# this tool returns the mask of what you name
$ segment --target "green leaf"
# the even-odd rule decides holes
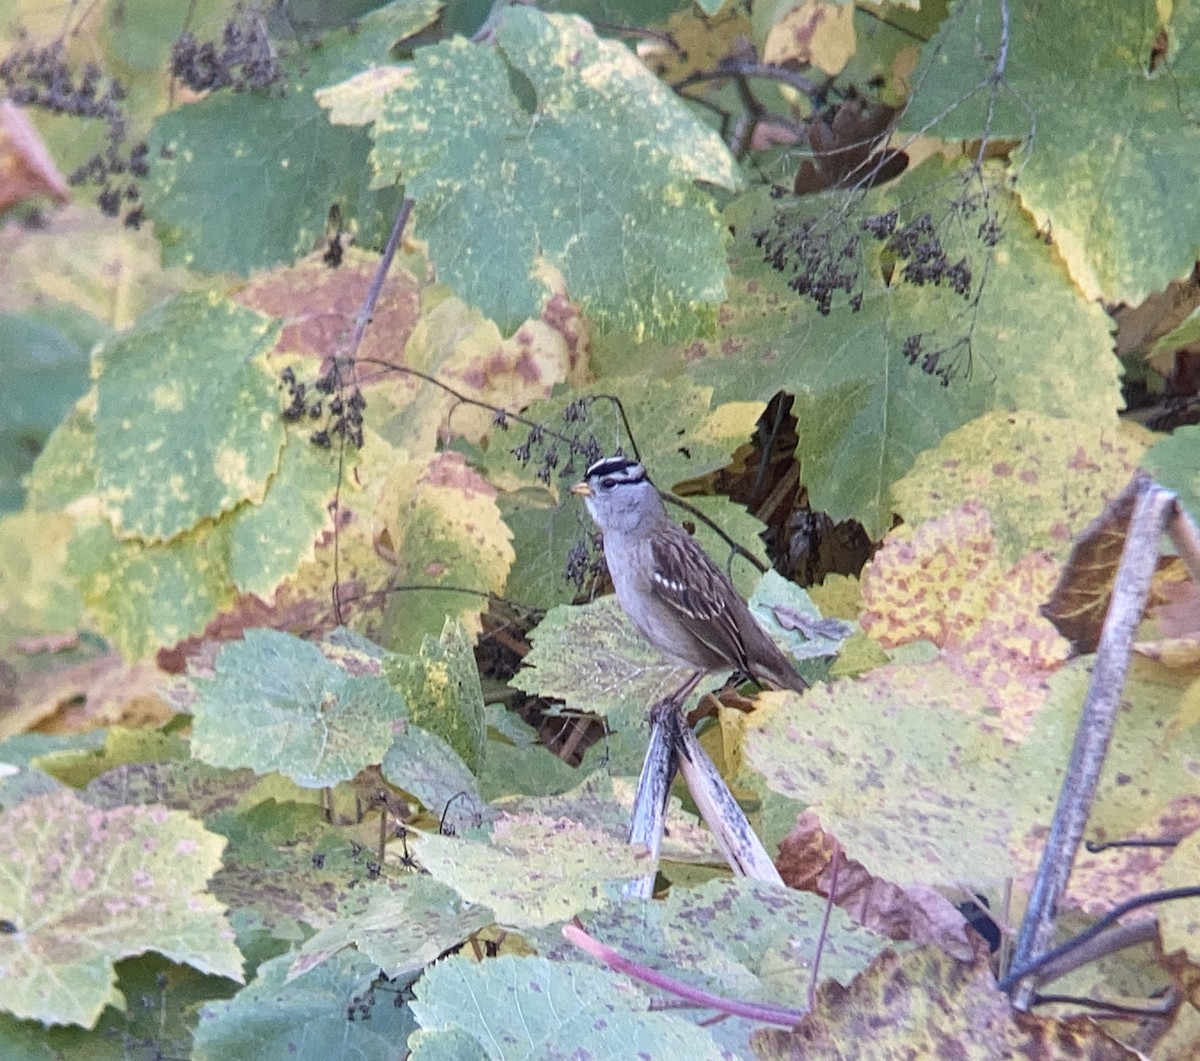
[[[579,1044],[586,1041],[588,1056],[596,1061],[623,1061],[631,1057],[686,1057],[695,1061],[717,1060],[723,1056],[707,1031],[669,1013],[649,1011],[650,1000],[622,975],[578,962],[555,963],[542,958],[502,957],[478,964],[455,956],[430,968],[416,985],[412,1010],[424,1030],[455,1030],[466,1032],[486,1057],[561,1057],[578,1052]]]
[[[674,889],[665,901],[623,905],[602,910],[588,926],[592,935],[635,960],[663,970],[674,968],[689,981],[721,994],[741,996],[747,984],[755,984],[750,996],[789,1005],[806,990],[811,979],[813,954],[821,947],[820,974],[847,986],[890,942],[858,924],[840,908],[832,910],[827,930],[822,927],[828,903],[823,897],[742,878],[724,878],[707,882],[694,889]]]
[[[1200,522],[1200,425],[1185,425],[1176,429],[1171,436],[1156,443],[1143,457],[1143,466],[1162,485],[1177,492],[1181,501],[1194,521]]]
[[[812,660],[836,655],[853,629],[852,625],[843,621],[823,619],[807,592],[769,569],[763,576],[748,603],[755,618],[795,660]]]
[[[252,1056],[258,1061],[328,1061],[335,1058],[353,1058],[357,1061],[394,1061],[414,1025],[408,1008],[394,1005],[395,991],[371,991],[378,965],[355,952],[345,952],[330,959],[310,974],[288,985],[286,981],[291,955],[283,955],[261,965],[254,981],[230,1001],[207,1004],[201,1011],[192,1058],[196,1061],[227,1061],[231,1057]]]
[[[421,836],[417,858],[434,878],[448,884],[467,900],[491,907],[497,923],[516,928],[545,925],[568,919],[581,911],[595,909],[618,896],[620,883],[646,872],[643,855],[609,832],[561,818],[525,814],[503,816],[494,823],[487,842],[442,836]]]
[[[35,797],[6,812],[1,822],[5,835],[21,837],[21,843],[0,849],[0,884],[6,897],[5,915],[17,931],[0,935],[0,967],[6,987],[0,1008],[17,1016],[55,1024],[94,1025],[105,1005],[123,1006],[124,1000],[115,988],[114,961],[150,950],[205,971],[242,981],[242,961],[220,904],[204,891],[209,879],[220,867],[224,841],[181,812],[135,806],[105,811],[90,807],[68,790]]]
[[[268,482],[266,494],[261,503],[241,506],[234,514],[230,537],[229,577],[240,591],[269,599],[278,585],[315,554],[316,541],[329,522],[328,501],[338,481],[339,463],[345,474],[351,474],[356,462],[353,453],[338,454],[312,444],[304,431],[288,431],[277,471]]]
[[[394,880],[370,882],[344,897],[338,905],[336,921],[309,939],[296,955],[287,975],[290,982],[352,945],[391,979],[410,977],[493,922],[491,911],[484,907],[464,904],[453,889],[425,875],[413,874]]]
[[[226,574],[228,529],[224,524],[178,535],[169,542],[151,546],[135,539],[119,541],[108,522],[86,518],[78,524],[68,548],[68,573],[77,580],[83,599],[101,632],[127,657],[143,657],[200,631],[232,597]]]
[[[218,899],[238,914],[239,944],[253,936],[265,935],[293,946],[311,933],[335,923],[332,904],[369,877],[368,861],[375,856],[365,850],[357,850],[345,831],[328,824],[319,805],[267,799],[240,813],[231,810],[214,816],[207,825],[228,839],[223,868],[213,880],[211,890]]]
[[[442,631],[447,616],[458,616],[473,635],[479,632],[488,592],[500,593],[513,558],[510,532],[500,517],[493,488],[468,466],[459,454],[444,452],[429,459],[405,460],[406,454],[382,445],[374,452],[381,463],[392,457],[390,468],[379,463],[368,469],[385,495],[376,505],[376,518],[388,528],[388,544],[395,552],[388,585],[393,587],[381,617],[364,624],[365,631],[381,644],[398,651],[416,650],[427,635]]]
[[[244,641],[227,644],[217,659],[214,679],[194,679],[199,694],[194,707],[193,754],[214,766],[248,767],[259,773],[278,772],[307,788],[320,788],[353,777],[365,766],[380,762],[393,740],[394,728],[408,713],[403,699],[380,676],[359,676],[328,660],[319,647],[279,631],[247,630]]]
[[[715,341],[690,344],[687,371],[694,380],[714,386],[716,400],[767,399],[780,389],[795,395],[799,457],[813,505],[837,520],[856,518],[877,538],[892,524],[887,488],[946,433],[989,409],[1018,409],[1114,425],[1120,402],[1117,361],[1108,355],[1110,322],[1099,306],[1084,300],[990,169],[981,184],[936,158],[885,187],[868,192],[850,220],[841,219],[841,191],[776,202],[766,192],[745,196],[728,214],[738,233],[733,250],[735,288]],[[937,229],[949,262],[971,262],[978,304],[944,287],[901,282],[899,265],[889,284],[882,244],[859,229],[860,219],[901,209],[908,220],[958,193],[973,200],[975,212]],[[830,236],[830,247],[857,246],[863,299],[858,313],[838,299],[827,316],[787,287],[791,274],[774,271],[754,242],[754,232],[765,231],[797,238],[807,224]],[[990,249],[977,235],[985,204],[1002,218],[1003,240]],[[915,335],[921,351],[910,364],[904,346]]]
[[[1192,679],[1134,658],[1121,697],[1132,709],[1120,711],[1088,819],[1088,839],[1111,840],[1135,836],[1157,836],[1194,821],[1195,778],[1200,772],[1200,728],[1182,724],[1181,695]],[[1091,680],[1094,658],[1086,657],[1071,661],[1048,679],[1048,706],[1036,718],[1028,740],[1013,755],[1012,776],[1020,780],[1009,795],[1017,825],[1009,848],[1020,869],[1016,879],[1029,886],[1045,844],[1045,823],[1050,820],[1066,771],[1082,704]],[[1147,860],[1113,860],[1111,851],[1080,852],[1072,869],[1071,888],[1059,906],[1080,908],[1098,915],[1129,895],[1131,880],[1141,892],[1159,887],[1152,867],[1166,860],[1168,853],[1151,854]]]
[[[149,137],[151,174],[144,188],[145,211],[153,220],[167,262],[209,271],[234,270],[240,273],[294,259],[310,251],[324,236],[330,206],[339,204],[345,222],[357,221],[359,240],[381,240],[388,230],[401,197],[392,185],[377,193],[368,187],[369,138],[362,130],[332,127],[313,98],[313,90],[384,61],[393,42],[422,28],[434,18],[440,5],[432,0],[391,4],[358,20],[356,28],[336,31],[282,63],[288,79],[283,92],[216,92],[198,102],[167,113],[157,121]]]
[[[489,1061],[492,1056],[486,1049],[463,1029],[455,1027],[434,1031],[428,1031],[419,1028],[409,1037],[407,1045],[410,1051],[409,1061]]]
[[[106,346],[97,356],[98,385],[95,418],[95,455],[101,499],[120,536],[155,540],[169,539],[207,519],[214,520],[245,500],[262,501],[269,475],[275,471],[285,437],[279,398],[262,356],[276,343],[277,327],[271,319],[234,305],[213,293],[180,296],[142,318],[135,327]]]
[[[920,524],[976,499],[985,497],[1002,554],[1010,564],[1033,550],[1043,550],[1065,561],[1076,539],[1126,485],[1154,436],[1132,423],[1111,424],[1050,417],[1024,411],[989,413],[946,435],[937,446],[920,455],[910,471],[891,487],[893,507],[910,526]]]
[[[516,7],[506,12],[492,46],[458,38],[416,52],[414,78],[388,96],[373,127],[375,187],[388,187],[400,176],[417,202],[416,232],[427,240],[439,276],[508,332],[539,311],[549,294],[548,270],[560,271],[571,293],[601,326],[650,333],[690,334],[707,322],[725,295],[724,235],[710,198],[694,186],[697,180],[732,188],[739,182],[728,150],[623,45],[598,39],[583,21]]]
[[[93,779],[87,786],[86,797],[94,805],[110,809],[118,806],[159,804],[174,809],[186,810],[194,817],[205,820],[236,805],[260,783],[261,779],[250,770],[227,770],[214,767],[195,759],[186,758],[181,760],[147,761],[132,762],[111,768]]]
[[[417,657],[392,655],[384,659],[383,670],[388,680],[407,702],[411,721],[448,743],[470,772],[477,775],[482,767],[486,734],[480,678],[470,638],[461,620],[447,618],[439,640],[426,635]]]
[[[97,730],[68,736],[25,732],[0,741],[0,810],[12,808],[29,797],[61,789],[61,783],[39,760],[54,753],[92,752],[104,742],[104,731]]]
[[[0,518],[0,602],[0,643],[10,621],[22,631],[49,630],[63,631],[76,629],[80,621],[82,605],[79,588],[66,570],[69,543],[74,527],[71,517],[57,513],[20,512]]]
[[[510,795],[524,794],[539,796],[566,792],[580,783],[580,778],[597,769],[609,769],[623,773],[622,767],[611,762],[613,758],[624,761],[625,756],[614,752],[613,745],[630,737],[637,741],[636,761],[630,770],[638,769],[645,746],[644,735],[633,731],[617,731],[608,741],[595,744],[585,755],[584,761],[578,768],[569,764],[540,743],[537,730],[501,704],[489,704],[484,708],[490,731],[486,755],[486,769],[479,781],[481,793],[489,802]]]
[[[202,1003],[234,994],[238,985],[227,979],[205,975],[185,965],[175,964],[152,952],[116,963],[117,991],[130,1002],[123,1012],[108,1006],[92,1030],[73,1026],[45,1027],[28,1022],[18,1022],[0,1013],[0,1055],[7,1061],[34,1059],[49,1061],[129,1061],[132,1055],[144,1050],[157,1050],[165,1057],[191,1057],[192,1031]],[[14,1045],[14,1036],[19,1037],[39,1048],[26,1053]]]
[[[47,438],[74,403],[88,388],[88,351],[61,330],[28,314],[0,314],[0,365],[4,365],[4,386],[0,391],[0,514],[20,508],[24,494],[20,479],[32,466],[33,458],[43,447]]]
[[[570,550],[584,534],[580,511],[571,504],[553,504],[548,492],[526,489],[511,493],[501,493],[496,499],[503,521],[512,531],[514,560],[505,585],[505,596],[522,608],[543,609],[570,602],[577,595],[578,589],[565,575]]]
[[[1013,869],[1005,854],[1012,821],[1010,755],[1001,736],[987,726],[982,693],[942,664],[903,667],[894,663],[855,682],[821,686],[801,696],[773,693],[760,697],[759,708],[748,722],[743,747],[747,762],[760,772],[772,789],[808,805],[819,815],[822,827],[837,836],[850,856],[893,883],[983,887],[1001,882]]]
[[[398,735],[382,760],[381,771],[385,780],[417,798],[433,814],[440,817],[454,800],[462,800],[455,806],[464,813],[473,814],[483,813],[483,802],[479,795],[476,777],[452,747],[440,736],[417,726],[408,726],[405,732]]]
[[[96,488],[94,411],[95,389],[78,401],[50,436],[34,464],[26,482],[27,491],[26,506],[29,510],[42,512],[63,509],[79,498],[94,493]]]
[[[1039,225],[1048,225],[1074,278],[1089,298],[1134,304],[1190,272],[1195,261],[1200,225],[1200,203],[1186,191],[1189,176],[1200,167],[1200,127],[1187,118],[1200,106],[1200,26],[1190,5],[1164,7],[1153,0],[1093,0],[1066,8],[1048,8],[1034,0],[1015,0],[1009,6],[1002,76],[994,78],[1001,46],[1001,7],[984,0],[962,0],[927,45],[912,80],[915,90],[902,116],[902,128],[930,132],[947,140],[974,140],[983,135],[1024,141],[1014,165],[1016,191]],[[1160,31],[1169,44],[1157,65],[1152,59]]]
[[[690,888],[674,887],[664,901],[630,902],[607,907],[587,919],[588,934],[630,960],[717,996],[794,1007],[806,994],[814,974],[814,956],[820,946],[820,978],[848,986],[891,941],[855,923],[848,914],[835,906],[825,927],[827,900],[820,896],[741,878],[721,878]],[[705,1022],[718,1042],[737,1057],[753,1057],[748,1038],[758,1023],[732,1016],[713,1024],[711,1011],[700,1007],[692,1012],[695,1023]],[[569,959],[574,952],[553,928],[530,936],[545,957]]]
[[[604,716],[616,729],[641,721],[650,705],[681,687],[692,669],[669,662],[636,631],[612,595],[586,605],[553,607],[529,636],[533,646],[511,683],[528,693],[565,701],[570,707]],[[689,704],[700,696],[693,692]]]

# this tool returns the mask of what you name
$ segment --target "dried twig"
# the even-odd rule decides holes
[[[1017,1008],[1028,1009],[1035,987],[1032,977],[1019,971],[1031,966],[1050,941],[1057,906],[1065,890],[1094,798],[1115,722],[1128,667],[1134,632],[1143,612],[1158,554],[1158,537],[1176,504],[1174,495],[1139,473],[1131,487],[1136,499],[1091,679],[1060,795],[1013,958],[1018,978],[1009,982]]]

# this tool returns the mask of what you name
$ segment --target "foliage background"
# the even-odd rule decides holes
[[[1077,537],[1143,464],[1197,510],[1200,433],[1186,425],[1164,440],[1122,412],[1128,393],[1162,390],[1188,411],[1197,245],[1195,5],[1095,0],[1084,13],[1014,0],[943,5],[586,3],[505,8],[424,0],[236,9],[220,0],[43,5],[7,0],[0,26],[10,57],[60,39],[60,50],[0,67],[13,106],[0,114],[0,194],[38,167],[38,142],[63,174],[102,156],[100,183],[142,227],[125,229],[44,173],[34,189],[71,202],[31,217],[27,192],[3,199],[0,300],[0,806],[9,843],[0,855],[0,1051],[5,1057],[558,1056],[584,1045],[596,1056],[782,1056],[834,1056],[844,1030],[869,1019],[900,1049],[942,1034],[996,1052],[1051,1040],[1058,1056],[1126,1056],[1130,1024],[1088,1025],[1058,1008],[1014,1016],[953,904],[982,893],[1004,923],[1017,923],[1060,783],[1090,665],[1040,613]],[[619,397],[652,474],[760,559],[768,523],[777,559],[797,500],[876,543],[873,557],[803,591],[731,557],[734,579],[819,684],[807,695],[763,693],[750,714],[723,704],[702,736],[795,888],[727,879],[688,804],[673,800],[659,902],[620,902],[619,885],[642,870],[623,840],[651,702],[678,678],[637,640],[608,599],[582,605],[562,571],[589,530],[564,491],[594,449],[630,445],[605,394]],[[1179,837],[1174,850],[1083,856],[1063,916],[1066,932],[1134,893],[1197,879],[1196,599],[1175,566],[1164,565],[1148,645],[1134,672],[1089,835]],[[653,1006],[651,992],[568,947],[558,929],[576,915],[606,944],[710,992],[804,1009],[823,913],[830,836],[867,882],[829,921],[814,1007],[797,1034]],[[1151,1056],[1193,1057],[1200,1019],[1187,1001],[1196,958],[1196,901],[1162,910],[1158,941],[1076,972],[1073,993],[1122,997],[1178,990]],[[344,385],[320,396],[312,384],[346,347],[403,198],[416,201],[410,225]],[[554,699],[551,715],[601,717],[606,734],[569,767],[509,705],[520,691]],[[185,31],[241,89],[167,75]],[[360,446],[311,444],[357,390],[367,402]],[[119,77],[121,123],[74,114],[101,99]],[[785,508],[744,490],[768,466]],[[880,916],[883,886],[904,895],[905,925]],[[284,418],[291,378],[307,385],[300,420]],[[905,152],[904,172],[871,185],[888,152]],[[495,645],[516,642],[524,664],[504,671]],[[793,434],[771,442],[783,392]],[[813,194],[791,194],[803,165]],[[713,556],[728,547],[701,525]]]

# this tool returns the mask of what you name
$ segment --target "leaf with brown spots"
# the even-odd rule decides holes
[[[901,1057],[951,1061],[1009,1061],[1015,1057],[1052,1061],[1132,1061],[1139,1056],[1109,1037],[1088,1019],[1056,1020],[1014,1012],[1007,996],[997,989],[984,957],[963,964],[931,946],[900,954],[885,952],[848,989],[828,980],[818,989],[814,1010],[793,1031],[761,1030],[751,1039],[757,1056],[765,1061],[792,1059],[807,1061],[888,1061]]]

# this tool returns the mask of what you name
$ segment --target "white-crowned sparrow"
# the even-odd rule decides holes
[[[619,604],[643,636],[667,656],[698,671],[681,693],[688,692],[705,672],[732,666],[765,684],[801,692],[807,684],[756,620],[726,575],[683,528],[668,517],[662,499],[641,464],[620,455],[597,461],[588,468],[585,479],[570,489],[584,498],[589,512],[603,533],[604,553]]]

